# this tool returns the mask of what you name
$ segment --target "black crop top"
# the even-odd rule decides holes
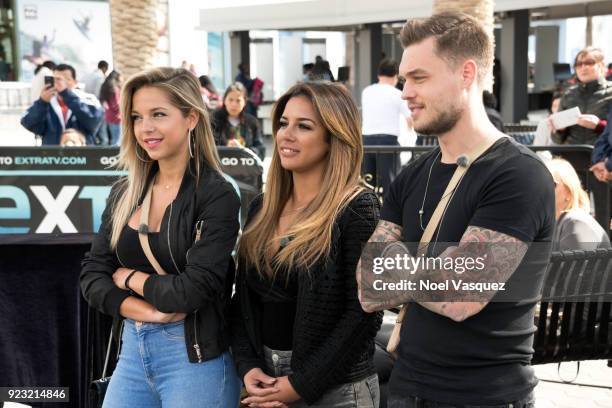
[[[127,268],[132,269],[151,274],[157,273],[148,260],[141,246],[138,235],[138,231],[127,225],[123,229],[120,235],[117,247],[117,255],[121,264]],[[159,232],[148,233],[149,244],[153,255],[159,260]]]

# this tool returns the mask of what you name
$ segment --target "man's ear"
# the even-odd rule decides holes
[[[478,67],[476,63],[473,59],[468,59],[463,63],[462,72],[461,71],[462,76],[463,84],[466,89],[470,87],[478,78]]]

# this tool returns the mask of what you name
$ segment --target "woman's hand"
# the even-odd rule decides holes
[[[596,115],[588,114],[582,114],[578,117],[577,124],[580,126],[589,129],[594,130],[597,126],[599,123],[600,119]]]
[[[279,391],[275,386],[277,379],[267,375],[259,368],[252,368],[244,377],[244,382],[246,390],[250,396],[266,396]]]
[[[609,177],[609,174],[605,166],[605,164],[603,161],[595,164],[589,168],[589,169],[600,182],[607,182]]]
[[[129,274],[134,270],[130,269],[121,267],[122,268],[119,268],[114,272],[112,277],[114,282],[116,286],[120,288],[120,289],[127,290],[125,286],[125,280]]]
[[[546,119],[548,127],[551,133],[552,132],[561,132],[565,131],[565,128],[558,128],[560,129],[555,128],[555,127],[554,123],[552,119],[552,115]]]
[[[301,399],[299,395],[288,380],[287,376],[275,378],[276,382],[273,387],[276,391],[266,394],[268,395],[258,396],[249,392],[249,397],[245,398],[242,403],[250,407],[267,408],[284,406],[277,403],[287,404]],[[248,392],[249,390],[249,385],[247,385],[247,379],[249,375],[254,370],[262,371],[259,369],[254,369],[245,375],[245,386]],[[261,390],[260,388],[259,393],[261,394],[268,391],[267,389]],[[266,378],[273,378],[266,376],[262,373]]]

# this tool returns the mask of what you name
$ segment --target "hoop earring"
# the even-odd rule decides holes
[[[192,150],[192,145],[193,133],[192,135],[193,129],[189,129],[188,134],[188,142],[189,152],[190,158],[194,158],[194,154],[193,152],[195,149],[195,144],[194,142],[194,147]]]
[[[138,152],[139,148],[139,146],[137,143],[135,150],[136,155],[139,160],[146,163],[148,162],[152,162],[154,160],[145,160],[140,156]]]

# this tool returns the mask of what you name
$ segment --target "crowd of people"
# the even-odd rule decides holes
[[[31,88],[32,104],[23,115],[21,124],[40,138],[43,145],[81,146],[90,145],[118,145],[120,140],[121,124],[119,101],[122,83],[121,73],[113,70],[109,72],[109,64],[101,59],[94,71],[84,76],[81,90],[75,68],[68,64],[56,64],[52,61],[46,61],[36,68]]]
[[[21,124],[27,129],[42,139],[42,145],[59,145],[66,130],[71,129],[82,134],[87,144],[95,144],[97,132],[102,122],[104,113],[98,98],[94,95],[77,88],[77,75],[75,69],[69,64],[55,64],[51,62],[46,62],[35,76],[33,82],[33,92],[39,91],[39,96],[27,110],[21,120]]]
[[[570,163],[557,159],[544,163],[535,153],[505,136],[492,119],[490,98],[483,91],[494,48],[481,23],[464,14],[444,13],[406,23],[399,36],[404,49],[400,65],[385,58],[378,68],[378,82],[362,91],[362,113],[344,84],[309,79],[288,89],[277,101],[272,114],[273,144],[265,191],[251,203],[240,235],[240,201],[233,186],[223,177],[215,145],[249,148],[262,159],[266,154],[255,109],[262,88],[241,63],[237,79],[220,97],[209,78],[180,68],[156,68],[134,75],[122,85],[119,73],[90,81],[106,109],[105,123],[123,127],[118,167],[129,174],[113,185],[99,231],[82,264],[81,287],[90,306],[113,317],[113,335],[122,348],[103,403],[105,408],[170,406],[277,407],[379,407],[381,397],[374,356],[376,334],[380,328],[384,310],[403,305],[397,350],[386,402],[389,408],[434,407],[534,407],[536,379],[531,365],[536,300],[551,250],[611,247],[607,232],[591,217],[589,199]],[[520,282],[530,292],[515,302],[500,302],[495,292],[478,301],[424,300],[411,291],[372,292],[373,271],[366,269],[365,243],[378,244],[398,255],[457,258],[490,254],[486,272],[503,284]],[[580,82],[559,99],[560,110],[581,102],[583,114],[574,128],[554,129],[553,139],[566,143],[597,142],[600,148],[593,170],[600,180],[607,180],[611,140],[606,122],[607,84],[601,78],[599,53],[589,48],[575,59]],[[74,128],[93,138],[96,130],[86,118],[102,118],[101,109],[74,90],[76,75],[67,65],[52,67],[55,83],[44,87],[23,121],[50,140],[60,130]],[[400,171],[392,160],[377,168],[364,152],[364,144],[396,146],[402,123],[419,133],[438,136],[439,145]],[[419,268],[406,274],[397,267],[391,271],[406,279],[451,278],[452,270]],[[384,172],[383,205],[360,175]],[[441,250],[436,243],[456,243]],[[397,89],[398,76],[404,80],[402,90]]]
[[[558,158],[546,161],[506,136],[495,98],[483,88],[491,67],[493,44],[479,22],[463,14],[442,13],[423,20],[408,20],[399,35],[404,49],[400,63],[384,58],[378,66],[378,81],[362,90],[361,113],[347,87],[336,81],[327,61],[320,57],[304,67],[304,80],[289,89],[275,103],[272,115],[273,143],[265,191],[251,203],[240,235],[239,199],[234,188],[223,176],[216,146],[245,148],[263,160],[267,154],[257,110],[263,100],[263,80],[251,77],[248,64],[240,63],[235,81],[220,94],[208,75],[197,76],[193,66],[150,69],[125,80],[103,60],[79,83],[73,66],[46,61],[38,68],[31,87],[34,98],[20,123],[41,138],[43,145],[81,146],[98,144],[120,146],[118,167],[129,174],[113,185],[100,229],[82,263],[81,292],[92,307],[113,317],[113,335],[122,348],[104,400],[105,408],[170,406],[279,407],[379,407],[380,389],[373,357],[384,310],[403,306],[399,345],[386,399],[388,408],[433,407],[534,407],[536,378],[530,365],[536,292],[518,302],[497,302],[496,293],[481,301],[426,301],[407,291],[384,295],[369,291],[373,274],[362,266],[364,244],[380,244],[409,256],[477,257],[488,244],[501,247],[487,266],[500,282],[528,282],[532,291],[538,291],[551,250],[611,248],[609,233],[592,218],[589,198],[570,163]],[[592,171],[600,182],[612,181],[612,84],[607,81],[602,50],[588,46],[575,57],[577,83],[554,97],[551,112],[580,107],[577,124],[558,130],[550,118],[543,122],[547,132],[535,144],[594,144]],[[397,146],[403,127],[438,138],[439,145],[401,169],[395,154],[364,154],[364,145]],[[450,278],[448,270],[419,270],[409,278]],[[385,197],[382,203],[369,187],[378,179]],[[532,276],[522,267],[525,260],[540,266]],[[431,243],[451,242],[457,245],[440,251]],[[546,249],[529,247],[534,242],[549,244]]]

